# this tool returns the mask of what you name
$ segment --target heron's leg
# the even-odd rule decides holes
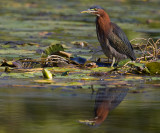
[[[115,58],[114,56],[112,62],[111,66],[112,68],[115,62]]]

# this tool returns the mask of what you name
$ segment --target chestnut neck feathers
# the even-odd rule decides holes
[[[98,25],[99,30],[108,34],[110,30],[110,19],[107,13],[102,9],[98,9],[98,14],[96,20],[96,25]]]

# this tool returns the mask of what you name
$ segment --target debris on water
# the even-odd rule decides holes
[[[64,58],[65,57],[62,57],[58,55],[51,55],[47,57],[48,58],[43,59],[43,67],[56,67],[61,66],[65,67],[68,66],[69,62],[69,60]]]
[[[37,49],[36,52],[37,54],[41,54],[45,51],[41,49]]]
[[[88,46],[88,43],[84,41],[74,41],[70,43],[79,48],[83,48]]]
[[[69,71],[65,71],[67,72],[64,72],[60,75],[63,76],[67,76],[69,73]]]
[[[63,45],[58,43],[53,43],[48,47],[45,50],[37,49],[37,53],[41,53],[42,51],[41,57],[40,59],[24,58],[16,60],[11,61],[3,60],[1,64],[1,66],[12,67],[21,68],[19,69],[25,68],[29,69],[27,68],[48,67],[61,67],[85,69],[91,70],[90,75],[93,76],[102,76],[106,74],[121,75],[142,74],[140,75],[160,74],[160,67],[159,61],[160,49],[159,45],[160,39],[155,42],[154,43],[153,39],[150,39],[146,40],[148,44],[142,45],[143,47],[139,47],[137,44],[134,44],[140,49],[143,54],[142,56],[138,58],[135,62],[133,62],[127,59],[120,62],[114,65],[114,68],[110,68],[111,64],[110,60],[103,60],[105,61],[100,60],[100,58],[95,62],[96,61],[91,61],[86,58],[79,56],[76,55],[75,57],[70,53],[64,51]],[[38,46],[38,44],[32,42],[28,43],[20,42],[6,42],[6,44],[12,44],[12,43],[20,45],[25,44],[32,46]],[[83,43],[75,41],[74,44],[79,45]],[[147,53],[146,55],[146,50],[148,50]]]
[[[105,76],[108,74],[105,72],[91,72],[90,76],[100,77]]]
[[[112,63],[110,62],[96,62],[96,65],[99,67],[110,67]],[[117,66],[117,63],[116,63],[112,66],[115,67]]]
[[[54,33],[45,31],[43,32],[39,32],[39,36],[45,37],[48,36],[52,35]]]
[[[149,24],[153,23],[160,24],[160,21],[158,20],[149,19],[145,21],[147,22],[145,23]]]
[[[23,63],[19,60],[17,61],[13,61],[12,63],[15,67],[19,68],[23,68]]]
[[[33,46],[39,47],[39,44],[37,43],[30,42],[28,43],[21,44],[24,46],[28,46],[26,45]]]
[[[33,68],[40,67],[40,61],[30,58],[26,58],[22,59],[16,60],[11,61],[3,60],[1,66],[15,67],[20,69],[23,68]]]
[[[1,63],[1,67],[2,66],[15,67],[17,66],[14,64],[12,63],[14,62],[8,61],[5,59],[3,59]]]
[[[18,41],[5,41],[1,43],[4,43],[4,45],[9,45],[11,49],[12,48],[23,46],[23,47],[29,45],[30,46],[34,46],[39,47],[39,44],[34,42],[30,42]]]
[[[85,66],[85,67],[90,68],[97,68],[98,67],[96,63],[94,62],[88,62],[90,63],[86,63]]]
[[[71,61],[74,61],[74,63],[78,64],[82,64],[81,65],[86,63],[87,59],[80,57],[73,57],[75,58],[70,58]]]
[[[11,72],[10,68],[7,66],[6,65],[4,72],[8,73]]]
[[[36,60],[37,59],[27,58],[23,58],[25,59],[20,59],[14,62],[15,65],[16,63],[17,68],[35,68],[40,67],[40,61]]]
[[[61,66],[66,67],[69,63],[68,59],[65,58],[70,58],[71,54],[66,52],[64,52],[64,48],[63,48],[62,44],[52,44],[47,48],[45,49],[41,56],[42,66],[43,67],[49,67],[58,66],[56,67],[60,66],[59,67]]]
[[[63,51],[59,51],[54,54],[57,55],[64,57],[69,58],[70,58],[72,54],[70,53],[68,53]]]

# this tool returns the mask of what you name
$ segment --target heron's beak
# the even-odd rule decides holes
[[[96,11],[88,9],[89,10],[81,11],[81,13],[95,13]]]
[[[84,10],[86,11],[81,11],[81,13],[91,13],[91,11],[89,10]]]

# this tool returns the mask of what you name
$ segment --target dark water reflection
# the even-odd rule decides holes
[[[160,129],[159,125],[160,123],[159,115],[160,105],[159,98],[160,100],[160,92],[152,87],[153,91],[148,91],[140,93],[131,93],[128,89],[122,88],[113,88],[101,86],[93,95],[91,89],[84,90],[61,87],[54,89],[18,88],[0,88],[0,132],[7,133],[16,133],[41,132],[45,133],[58,132],[64,133],[81,132],[93,132],[97,133],[102,132],[102,133],[111,132],[119,132],[144,133],[158,133]],[[80,119],[84,119],[94,120],[98,127],[94,128],[78,122]],[[94,110],[95,112],[95,118],[94,115]]]

